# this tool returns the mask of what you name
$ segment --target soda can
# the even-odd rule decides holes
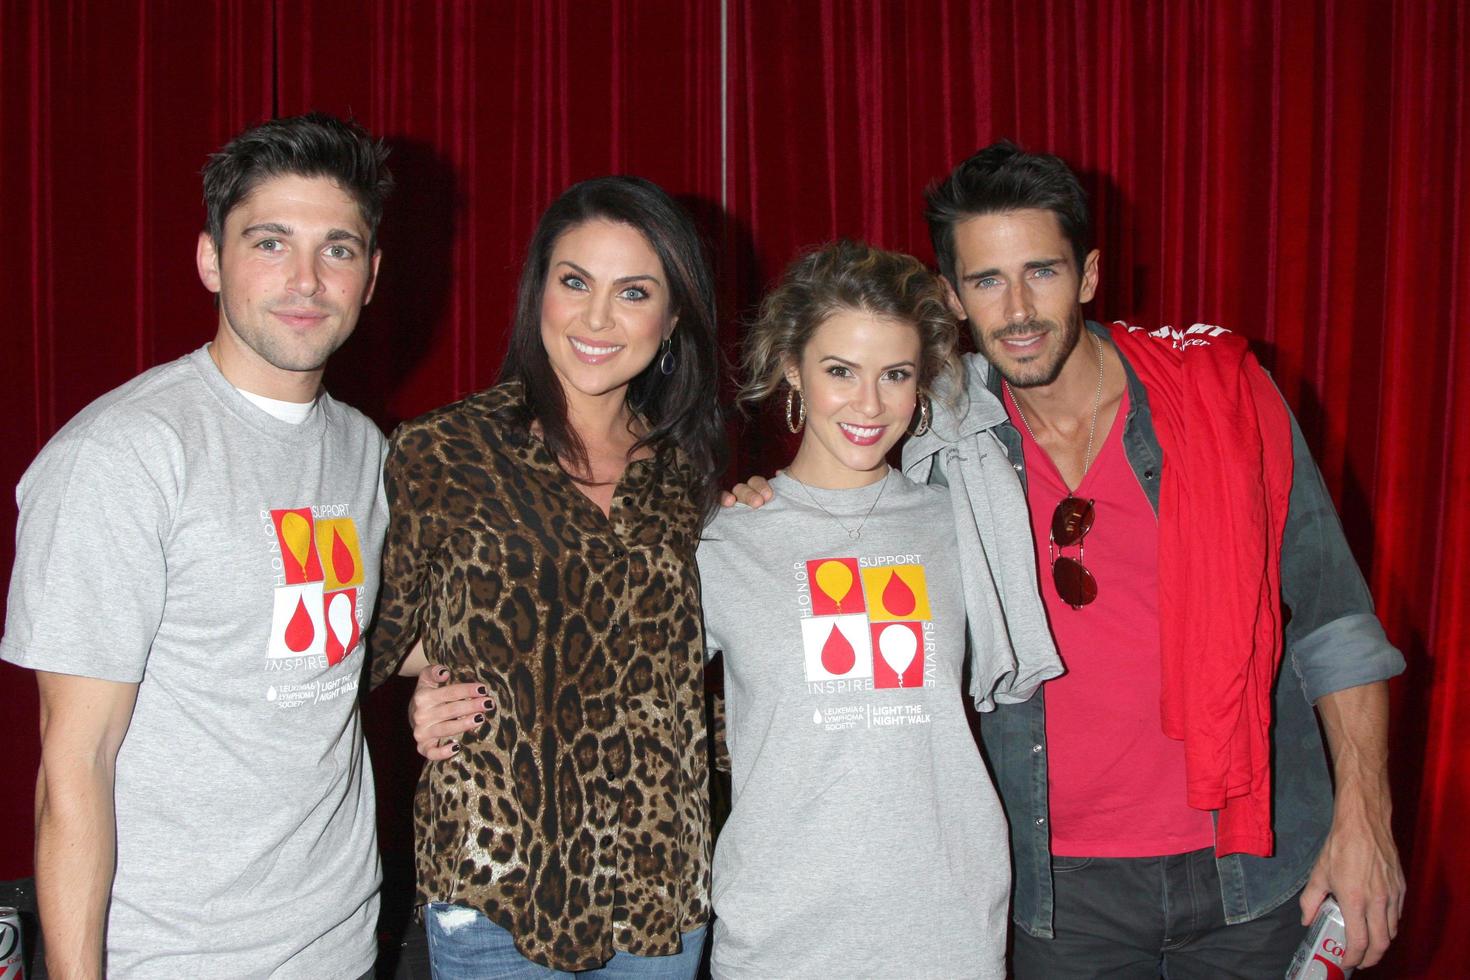
[[[24,965],[21,923],[18,909],[10,907],[0,907],[0,980],[24,980]]]
[[[1345,920],[1339,906],[1333,898],[1327,897],[1322,902],[1316,916],[1303,941],[1297,950],[1285,975],[1285,980],[1346,980],[1354,971],[1342,965],[1346,950]]]

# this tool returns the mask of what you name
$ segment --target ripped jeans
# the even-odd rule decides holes
[[[430,964],[434,980],[568,980],[573,977],[600,980],[694,980],[699,970],[708,927],[704,925],[683,935],[681,952],[666,956],[640,956],[619,951],[600,968],[575,972],[560,971],[534,963],[521,955],[515,947],[512,935],[475,910],[446,903],[429,903],[424,916],[429,949]]]

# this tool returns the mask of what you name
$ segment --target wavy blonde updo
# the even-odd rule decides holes
[[[856,312],[915,325],[922,343],[916,372],[919,395],[930,395],[941,378],[949,378],[948,390],[955,391],[961,374],[957,351],[958,325],[946,302],[940,281],[918,259],[906,254],[882,250],[863,242],[842,238],[801,256],[788,266],[780,282],[762,301],[758,319],[745,333],[742,357],[742,385],[737,397],[742,406],[754,406],[780,391],[788,365],[799,364],[806,345],[817,329],[830,317],[841,312]]]

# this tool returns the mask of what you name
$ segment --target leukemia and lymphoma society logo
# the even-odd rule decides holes
[[[274,545],[279,551],[279,575],[273,603],[273,619],[267,650],[268,668],[276,670],[332,666],[344,659],[359,643],[358,588],[363,582],[363,563],[355,524],[343,508],[323,507],[269,510]]]
[[[919,564],[901,564],[862,568],[857,558],[816,559],[805,563],[813,614],[801,621],[807,682],[870,681],[873,688],[911,688],[925,685],[924,621],[932,618],[923,566]]]

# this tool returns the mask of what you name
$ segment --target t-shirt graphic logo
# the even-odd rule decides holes
[[[861,567],[855,556],[816,559],[805,563],[813,614],[801,620],[806,678],[809,682],[871,678],[873,688],[923,688],[925,667],[923,622],[932,618],[923,565],[916,564]]]
[[[868,610],[870,618],[876,621],[904,620],[921,621],[932,619],[923,566],[911,564],[862,569],[863,585],[868,597]]]
[[[275,660],[302,657],[324,657],[327,666],[336,665],[356,647],[361,637],[357,616],[357,588],[364,581],[364,569],[355,522],[346,516],[316,520],[310,507],[269,511],[280,551],[285,584],[274,589],[272,624],[266,657]]]
[[[273,618],[267,654],[272,659],[325,656],[324,603],[322,583],[316,582],[303,585],[279,587],[274,591]]]
[[[323,557],[324,587],[329,591],[358,586],[363,582],[363,571],[359,545],[354,521],[350,518],[334,518],[317,521],[315,525],[315,539],[318,554]]]
[[[801,620],[806,676],[808,681],[869,678],[873,677],[873,661],[869,623],[865,615],[846,615],[842,616],[813,616]]]
[[[357,614],[357,589],[325,594],[324,600],[327,628],[325,636],[325,650],[329,666],[337,664],[356,646],[360,635]]]
[[[873,646],[879,653],[874,659],[874,688],[903,688],[922,687],[924,683],[924,661],[921,624],[917,622],[890,622],[871,624]]]
[[[865,612],[862,590],[859,586],[858,564],[855,558],[832,558],[807,561],[806,566],[812,600],[812,611],[814,615],[830,615],[859,614]]]
[[[293,585],[309,582],[320,582],[323,578],[322,568],[314,542],[312,513],[309,508],[287,510],[273,510],[271,514],[281,548],[286,582]]]

